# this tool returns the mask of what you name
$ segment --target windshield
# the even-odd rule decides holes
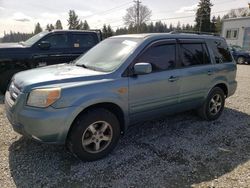
[[[109,72],[113,71],[119,67],[124,61],[128,56],[130,54],[131,54],[138,45],[139,41],[141,41],[141,39],[134,39],[128,38],[130,39],[118,38],[109,38],[111,39],[107,39],[100,43],[90,50],[75,62],[77,66],[82,66],[91,69],[104,72]]]
[[[47,31],[43,31],[45,32],[42,32],[30,38],[24,42],[21,43],[26,46],[31,46],[42,38],[47,34],[50,32]]]

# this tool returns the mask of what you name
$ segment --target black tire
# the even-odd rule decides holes
[[[19,69],[14,69],[12,70],[8,70],[2,73],[0,77],[0,91],[2,94],[6,94],[5,93],[13,75],[17,73],[18,72],[23,71]]]
[[[117,144],[119,140],[120,134],[120,127],[119,122],[117,118],[114,114],[107,110],[102,108],[98,108],[96,109],[90,110],[85,113],[81,114],[73,124],[68,137],[66,145],[71,152],[80,159],[86,161],[92,161],[100,159],[106,156],[114,149]],[[95,150],[96,144],[94,140],[90,145],[83,146],[83,139],[88,132],[89,136],[86,140],[90,139],[91,140],[96,139],[98,135],[94,135],[89,127],[93,125],[98,126],[96,122],[100,122],[103,121],[109,124],[109,129],[111,129],[106,131],[112,132],[112,136],[110,136],[110,141],[103,141],[99,136],[99,146],[102,142],[103,150],[97,151],[91,151],[93,145],[93,150]],[[101,129],[96,128],[97,132]],[[110,143],[105,146],[106,142]],[[98,134],[101,132],[97,133]],[[104,136],[104,131],[103,134]]]
[[[202,106],[198,109],[198,113],[201,118],[206,120],[209,121],[215,120],[219,118],[224,108],[225,102],[225,95],[224,91],[220,88],[218,87],[214,87],[210,92],[208,95],[206,100]],[[214,99],[214,97],[218,97],[219,95],[220,99],[220,102],[217,102],[217,104],[221,103],[220,109],[218,105],[217,109],[215,106],[217,105],[213,105],[212,99]],[[216,113],[215,107],[218,111]],[[215,110],[211,111],[213,107],[214,109]]]
[[[237,64],[245,64],[246,60],[244,57],[241,56],[237,58]]]

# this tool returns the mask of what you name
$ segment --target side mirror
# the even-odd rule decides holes
[[[43,41],[39,43],[38,46],[39,48],[44,50],[48,50],[51,46],[50,42],[47,41]]]
[[[134,66],[134,73],[135,75],[139,75],[148,74],[152,72],[152,65],[149,63],[136,63]]]

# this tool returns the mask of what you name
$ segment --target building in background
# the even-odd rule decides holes
[[[250,16],[246,16],[248,17],[244,17],[234,18],[224,19],[222,25],[222,35],[226,40],[229,45],[236,45],[241,47],[247,50],[250,50]]]

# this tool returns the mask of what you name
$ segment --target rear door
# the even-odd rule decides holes
[[[164,113],[173,112],[175,107],[177,107],[179,101],[178,100],[180,82],[179,80],[179,72],[176,68],[176,40],[165,40],[163,41],[159,41],[152,44],[145,50],[139,56],[131,66],[132,69],[133,64],[142,62],[151,63],[153,69],[152,73],[144,75],[130,76],[129,79],[129,110],[130,114],[131,122],[135,122],[139,119],[145,119],[164,114]]]
[[[185,39],[183,40],[179,40],[178,44],[179,48],[180,66],[180,72],[181,76],[180,81],[180,102],[183,108],[190,109],[202,104],[208,91],[212,81],[214,78],[214,70],[215,72],[214,64],[212,64],[209,54],[207,46],[204,40],[194,39]]]
[[[237,70],[236,64],[232,57],[230,53],[230,51],[224,39],[211,39],[207,41],[211,49],[215,62],[215,81],[219,82],[217,81],[223,82],[226,84],[227,84],[229,91],[231,87],[229,86],[235,87],[236,81],[235,82],[236,72],[236,68]],[[213,83],[214,86],[217,83]]]
[[[75,59],[81,55],[85,53],[99,42],[98,36],[95,32],[91,33],[85,32],[87,33],[82,32],[76,33],[72,32],[71,35],[71,42],[70,46],[71,48],[72,58]]]

